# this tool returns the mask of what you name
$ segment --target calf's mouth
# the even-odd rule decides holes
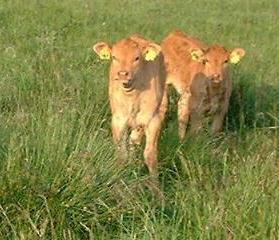
[[[122,88],[127,92],[129,92],[133,90],[134,89],[133,85],[133,81],[134,80],[130,79],[126,81],[123,81],[122,84]]]

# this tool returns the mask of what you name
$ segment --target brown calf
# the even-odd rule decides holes
[[[157,144],[160,133],[161,126],[165,113],[167,105],[167,98],[164,94],[166,74],[163,57],[160,46],[137,35],[133,35],[116,43],[111,47],[106,43],[100,42],[94,45],[93,50],[103,59],[112,59],[110,68],[109,85],[109,97],[112,115],[112,131],[114,141],[120,151],[120,154],[126,154],[128,135],[130,132],[130,143],[140,144],[142,136],[145,135],[146,139],[144,154],[145,162],[149,170],[152,175],[157,175]]]
[[[217,45],[209,46],[203,43],[199,40],[189,36],[180,31],[174,31],[162,42],[162,50],[164,55],[167,68],[167,84],[172,84],[180,95],[178,103],[179,136],[180,140],[184,139],[189,118],[191,118],[191,132],[196,132],[202,125],[202,118],[207,114],[211,115],[213,119],[212,130],[213,134],[222,130],[223,122],[225,116],[228,110],[229,101],[232,90],[232,82],[229,73],[229,63],[237,63],[245,55],[245,51],[241,48],[237,48],[230,52],[226,48]]]

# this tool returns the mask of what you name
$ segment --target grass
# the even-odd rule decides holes
[[[278,39],[279,3],[274,0],[195,1],[185,0],[168,1],[126,0],[105,1],[67,0],[56,1],[30,0],[0,0],[0,166],[0,239],[279,239],[279,178],[278,152],[279,126]],[[160,183],[166,195],[165,204],[161,204],[144,185],[148,174],[140,155],[124,167],[117,166],[111,138],[107,88],[108,64],[99,60],[92,52],[91,46],[100,39],[112,42],[137,32],[159,43],[173,28],[179,28],[210,43],[221,43],[230,48],[241,47],[246,49],[247,55],[239,66],[233,67],[234,89],[224,134],[214,138],[205,133],[182,144],[178,144],[175,100],[176,96],[172,94],[170,110],[168,114],[167,124],[160,141]]]

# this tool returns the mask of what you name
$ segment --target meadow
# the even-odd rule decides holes
[[[228,239],[279,239],[279,41],[279,2],[275,0],[195,0],[112,0],[0,0],[0,231],[0,239],[215,239]],[[160,173],[160,185],[165,195],[165,202],[160,202],[145,185],[149,173],[143,163],[140,148],[134,159],[129,160],[125,166],[118,166],[111,136],[107,86],[109,62],[99,60],[92,50],[93,43],[104,40],[112,43],[136,32],[159,43],[172,29],[180,29],[209,43],[220,43],[230,48],[241,47],[246,50],[246,55],[238,66],[232,67],[234,89],[224,132],[215,138],[205,132],[180,144],[177,135],[176,101],[178,96],[172,91],[170,98],[170,107],[160,141],[159,167]]]

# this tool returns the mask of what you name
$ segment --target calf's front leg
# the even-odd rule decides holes
[[[180,141],[182,141],[184,140],[187,127],[189,119],[189,113],[190,115],[189,108],[189,103],[190,97],[191,95],[189,91],[186,91],[182,93],[178,102],[178,133]]]
[[[225,113],[221,112],[217,113],[213,116],[213,119],[211,131],[213,135],[214,135],[222,131],[223,127],[223,122],[225,117]]]
[[[228,111],[229,106],[229,102],[231,94],[231,85],[230,87],[225,93],[225,99],[223,103],[222,105],[221,103],[220,111],[215,113],[213,117],[213,121],[211,131],[213,135],[214,135],[222,131],[223,129],[223,123],[226,115]]]
[[[202,127],[202,124],[203,114],[197,111],[192,111],[191,115],[190,126],[190,130],[189,132],[190,136],[196,135]]]
[[[161,119],[159,115],[160,114],[156,114],[151,120],[145,129],[146,141],[144,152],[144,156],[145,162],[152,177],[156,178],[156,180],[158,175],[157,168],[157,151],[158,139],[160,134],[161,126]]]
[[[112,118],[112,130],[113,138],[114,142],[117,147],[117,152],[118,158],[122,163],[122,161],[127,159],[128,155],[127,144],[128,133],[127,124],[127,119],[123,117],[117,115],[113,115]]]
[[[213,119],[211,131],[213,135],[214,135],[222,131],[223,127],[223,125],[224,119],[228,111],[229,101],[229,97],[224,103],[220,111],[215,113],[213,117]]]

